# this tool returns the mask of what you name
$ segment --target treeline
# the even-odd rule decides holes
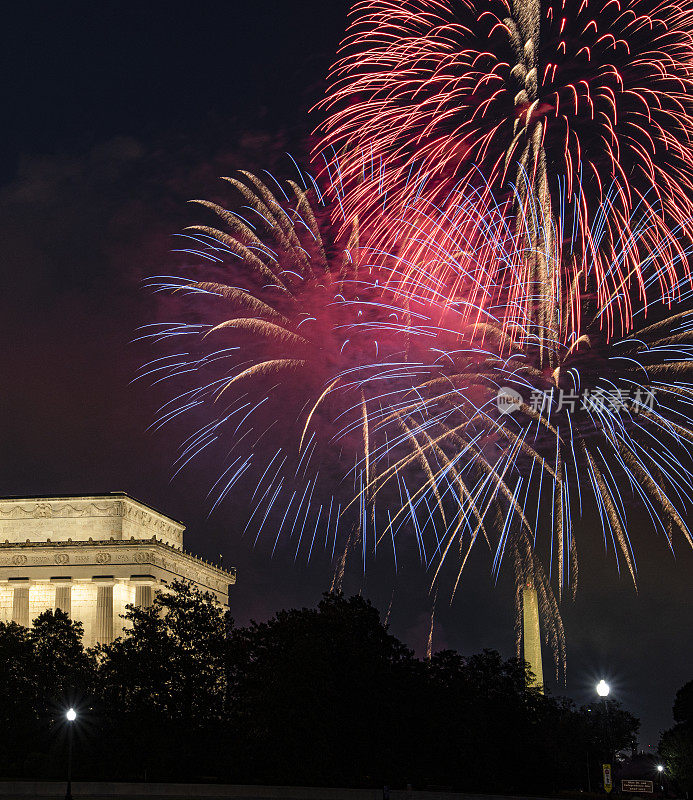
[[[659,750],[664,760],[666,769],[666,775],[674,781],[678,789],[688,797],[693,796],[693,681],[689,681],[677,692],[672,711],[675,722],[675,726],[663,733],[659,744]]]
[[[386,630],[376,609],[360,597],[326,594],[316,609],[281,611],[267,622],[238,628],[208,596],[181,582],[157,597],[151,609],[130,609],[131,630],[112,644],[84,651],[81,626],[59,611],[42,614],[28,630],[13,623],[0,625],[0,778],[59,778],[65,776],[67,724],[64,710],[73,705],[79,714],[74,729],[74,779],[218,780],[223,782],[352,786],[443,787],[471,791],[544,793],[559,789],[578,790],[588,787],[587,764],[592,764],[591,787],[598,787],[598,767],[608,751],[629,747],[639,722],[613,702],[577,710],[568,700],[543,695],[530,687],[525,662],[488,651],[467,658],[448,650],[422,661]]]

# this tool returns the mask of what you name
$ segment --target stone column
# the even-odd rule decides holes
[[[70,583],[59,583],[55,585],[55,609],[60,610],[69,616],[71,616],[71,595],[72,587]]]
[[[29,600],[29,583],[21,585],[15,585],[13,591],[13,603],[12,620],[17,623],[26,627],[30,627]]]
[[[147,608],[152,605],[153,599],[153,587],[151,583],[137,583],[136,588],[135,605],[139,608]]]
[[[107,582],[98,582],[97,587],[96,618],[96,623],[95,638],[98,643],[109,643],[113,640],[114,626],[113,585],[113,581]]]

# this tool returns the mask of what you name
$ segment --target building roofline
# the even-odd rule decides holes
[[[185,523],[165,513],[158,508],[135,497],[130,493],[123,491],[117,491],[113,492],[97,492],[78,494],[52,494],[30,495],[4,495],[0,497],[0,503],[4,501],[30,501],[34,502],[44,500],[82,500],[90,498],[106,499],[125,498],[145,507],[152,511],[181,526],[186,527]]]

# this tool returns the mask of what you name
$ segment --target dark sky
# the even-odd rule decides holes
[[[331,581],[331,564],[319,554],[308,566],[283,553],[274,558],[241,535],[243,525],[230,503],[208,518],[206,477],[194,469],[170,481],[177,443],[146,431],[162,398],[143,385],[131,383],[136,368],[148,355],[131,343],[136,327],[151,320],[154,300],[141,289],[141,278],[167,270],[173,234],[191,220],[186,200],[219,192],[218,176],[243,168],[275,168],[287,150],[305,160],[311,126],[308,110],[324,89],[324,76],[344,30],[347,0],[220,2],[91,2],[16,2],[3,9],[3,142],[0,151],[0,238],[2,242],[3,290],[0,294],[1,375],[0,394],[0,495],[78,493],[124,490],[188,524],[187,546],[204,556],[238,566],[238,583],[230,599],[236,620],[262,619],[281,607],[314,604]],[[602,675],[613,683],[615,695],[643,721],[642,746],[656,745],[659,730],[671,725],[671,706],[676,689],[693,677],[692,600],[693,554],[681,543],[674,559],[662,539],[643,528],[632,530],[639,565],[639,592],[616,571],[613,553],[605,554],[596,520],[587,517],[580,526],[581,583],[576,604],[565,600],[562,609],[568,640],[568,688],[556,685],[545,665],[549,687],[582,703],[591,701],[593,685]],[[434,648],[455,647],[467,654],[488,646],[513,655],[512,581],[507,571],[494,587],[489,554],[478,551],[453,605],[440,595],[435,616]],[[384,612],[392,600],[392,631],[420,653],[425,649],[432,608],[426,574],[409,567],[395,575],[385,559],[361,575],[352,575],[347,590],[365,592]]]

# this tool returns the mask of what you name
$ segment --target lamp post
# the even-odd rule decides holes
[[[65,715],[68,725],[68,759],[67,784],[65,800],[72,800],[71,786],[72,768],[73,735],[74,723],[77,717],[77,714],[74,708],[69,708]]]
[[[596,691],[602,701],[604,717],[604,721],[607,744],[608,772],[608,786],[607,783],[607,764],[603,765],[603,769],[604,787],[607,794],[611,792],[612,784],[613,758],[611,736],[611,730],[608,705],[607,704],[607,698],[610,692],[610,685],[602,678],[596,686]]]
[[[664,790],[663,781],[664,766],[660,764],[656,767],[659,777],[660,791],[663,795]]]

